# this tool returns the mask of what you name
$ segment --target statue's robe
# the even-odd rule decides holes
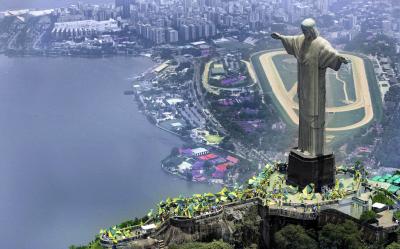
[[[325,126],[326,81],[325,79],[326,71],[328,67],[338,72],[342,62],[337,51],[333,49],[329,42],[319,36],[313,40],[305,39],[304,35],[297,36],[282,36],[281,40],[288,54],[295,56],[297,60],[298,74],[298,86],[297,91],[299,102],[299,134],[298,149],[309,152],[312,156],[318,156],[324,154]]]

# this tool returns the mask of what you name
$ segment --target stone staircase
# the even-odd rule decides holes
[[[164,240],[161,240],[157,241],[157,248],[160,249],[167,249],[169,248],[165,245]]]

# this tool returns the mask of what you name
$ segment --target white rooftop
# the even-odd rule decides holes
[[[199,154],[208,152],[208,150],[204,148],[200,148],[202,147],[198,148],[192,150],[193,154]]]
[[[189,163],[185,161],[183,162],[179,165],[178,164],[178,168],[180,172],[184,172],[186,170],[190,170],[192,168],[192,164]]]
[[[174,122],[176,123],[172,123],[171,126],[174,127],[180,127],[183,125],[179,122]]]
[[[140,227],[144,230],[149,230],[157,228],[155,227],[157,226],[153,223],[154,224],[144,225]]]
[[[29,15],[36,16],[41,16],[48,15],[54,12],[54,9],[48,9],[46,10],[39,10],[29,11]]]
[[[372,209],[373,208],[381,209],[386,207],[386,205],[381,203],[377,203],[379,202],[375,203],[372,205]]]
[[[166,100],[169,105],[175,105],[179,103],[183,102],[183,99],[179,98],[171,98]]]
[[[205,41],[198,41],[196,42],[192,42],[191,44],[195,46],[207,44],[206,43]]]
[[[90,20],[74,21],[70,22],[58,22],[54,24],[54,28],[53,31],[61,31],[66,30],[64,31],[75,30],[95,30],[100,32],[113,31],[118,31],[121,29],[118,27],[118,23],[117,21],[113,19],[109,19],[109,20],[102,21]]]

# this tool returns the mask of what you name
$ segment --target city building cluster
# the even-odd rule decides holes
[[[63,22],[59,22],[55,23],[53,28],[52,33],[56,38],[61,39],[68,37],[92,36],[97,34],[101,34],[109,32],[117,32],[121,30],[116,20],[111,19],[106,21],[86,20],[79,21]]]
[[[400,19],[393,16],[391,0],[368,1],[356,0],[349,1],[335,0],[265,0],[261,1],[183,0],[164,1],[156,0],[139,1],[135,0],[117,0],[108,4],[85,4],[79,3],[61,8],[45,10],[14,10],[0,12],[0,22],[4,23],[0,37],[1,51],[17,51],[26,53],[46,49],[51,49],[60,40],[80,42],[89,39],[97,39],[103,35],[110,35],[114,42],[114,46],[119,48],[112,51],[115,53],[122,48],[126,48],[126,53],[132,53],[131,46],[126,47],[126,42],[134,43],[136,49],[158,46],[165,44],[180,45],[203,40],[221,41],[234,39],[250,46],[259,46],[268,41],[269,32],[298,33],[298,26],[301,20],[307,17],[312,17],[318,20],[318,27],[325,37],[340,48],[360,34],[374,35],[380,33],[396,38],[400,37]],[[25,36],[25,32],[32,40],[24,43],[16,38]],[[43,26],[41,19],[48,18],[49,25]],[[398,52],[400,47],[397,41],[396,46]]]

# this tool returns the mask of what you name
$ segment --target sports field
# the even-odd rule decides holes
[[[216,62],[212,60],[208,62],[205,65],[202,76],[202,84],[205,89],[209,92],[215,95],[220,95],[220,91],[223,90],[233,90],[239,91],[244,87],[252,87],[257,84],[257,76],[255,71],[250,62],[243,60],[240,61],[245,64],[251,80],[246,82],[247,83],[242,85],[231,87],[225,87],[213,85],[209,82],[210,80],[210,74],[212,66],[212,65]]]
[[[350,64],[342,66],[338,73],[328,68],[326,78],[327,101],[326,106],[327,115],[326,126],[328,132],[338,132],[354,130],[370,123],[374,118],[374,106],[371,95],[374,95],[370,91],[375,88],[371,87],[369,83],[369,79],[364,59],[356,55],[348,53],[343,53],[345,57],[352,61]],[[284,50],[276,50],[274,51],[265,51],[253,55],[251,60],[264,93],[272,95],[276,106],[286,121],[298,125],[297,75],[297,63],[294,57],[286,54]]]

